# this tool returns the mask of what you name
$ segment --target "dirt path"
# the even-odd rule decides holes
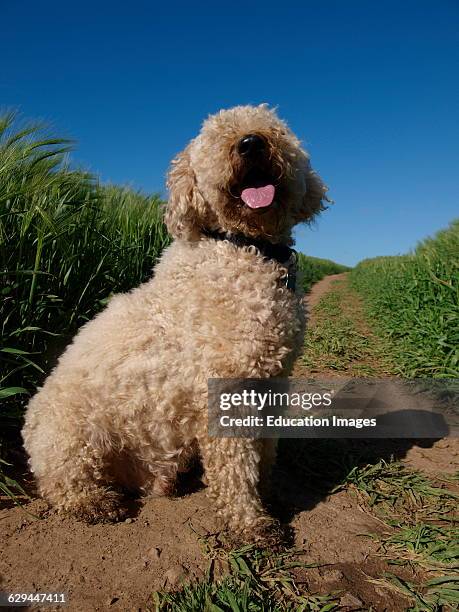
[[[323,296],[328,292],[329,292],[334,282],[346,279],[348,273],[342,273],[327,276],[318,282],[312,287],[310,291],[306,296],[306,302],[309,310],[315,307]]]
[[[176,586],[183,580],[195,581],[203,578],[208,562],[201,549],[197,534],[204,535],[215,528],[213,511],[206,498],[203,488],[177,499],[148,499],[139,507],[133,507],[130,517],[123,523],[111,525],[89,525],[58,516],[42,501],[37,499],[27,505],[27,510],[41,519],[37,519],[5,501],[0,512],[0,535],[3,549],[0,560],[0,591],[66,592],[69,602],[67,610],[87,612],[105,610],[124,611],[145,610],[147,601],[153,591]],[[346,492],[317,491],[312,480],[298,480],[281,459],[276,477],[276,487],[280,501],[278,511],[292,527],[294,546],[303,551],[302,559],[321,566],[297,573],[298,583],[311,592],[328,593],[335,590],[342,591],[340,609],[349,610],[372,606],[374,610],[404,610],[408,599],[381,589],[368,581],[368,577],[378,577],[388,566],[378,557],[376,544],[360,534],[381,530],[381,522],[362,510],[357,500]],[[411,445],[388,446],[377,450],[380,456],[389,458],[394,453],[417,467],[428,468],[434,472],[449,470],[456,449],[448,440],[431,448],[422,448]],[[311,308],[331,289],[335,280],[344,281],[346,274],[327,277],[316,285],[306,299]]]
[[[385,351],[387,347],[380,345],[369,327],[359,296],[348,287],[348,273],[327,276],[313,286],[306,298],[306,302],[309,315],[308,329],[314,331],[320,323],[320,315],[314,311],[322,298],[335,289],[338,293],[340,303],[344,316],[352,319],[359,337],[370,342],[360,353],[356,352],[348,362],[336,363],[321,354],[322,346],[316,353],[312,352],[313,369],[300,358],[295,365],[292,377],[303,378],[313,375],[328,378],[339,376],[371,376],[381,378],[392,376],[391,365],[386,358]],[[420,445],[410,444],[404,449],[401,442],[396,454],[408,467],[421,470],[429,474],[453,473],[459,470],[459,438],[453,437],[429,444],[429,440]],[[334,324],[325,314],[325,329],[330,327]],[[308,352],[307,346],[309,341],[315,342],[314,333],[311,338],[306,337],[306,356]],[[381,449],[381,456],[385,455]],[[347,341],[351,343],[352,337]],[[392,444],[387,448],[393,448]]]

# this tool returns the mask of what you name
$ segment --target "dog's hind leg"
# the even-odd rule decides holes
[[[34,466],[34,457],[31,453],[31,463],[37,482],[40,494],[46,499],[60,512],[67,512],[87,522],[112,521],[120,519],[124,515],[125,510],[121,503],[119,494],[110,488],[103,477],[104,464],[102,459],[94,449],[87,445],[68,452],[59,449],[59,457],[53,456],[53,467],[43,469]]]
[[[60,512],[67,512],[89,522],[117,520],[123,516],[124,510],[118,494],[109,487],[106,477],[106,463],[109,455],[106,448],[80,430],[70,431],[68,423],[64,426],[48,418],[44,412],[37,411],[28,414],[23,432],[24,444],[30,458],[29,463],[31,470],[34,474],[40,494]]]

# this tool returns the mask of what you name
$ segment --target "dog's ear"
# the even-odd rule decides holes
[[[311,220],[319,213],[327,208],[325,202],[333,202],[327,197],[326,193],[328,189],[318,174],[312,169],[308,160],[306,165],[305,178],[305,193],[300,206],[296,213],[296,221],[298,222]]]
[[[167,185],[169,192],[169,199],[166,207],[164,219],[169,232],[173,237],[188,240],[199,240],[201,225],[201,220],[205,218],[205,202],[197,187],[195,175],[191,166],[188,147],[173,160],[168,174]]]

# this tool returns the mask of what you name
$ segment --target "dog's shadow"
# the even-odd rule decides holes
[[[348,476],[354,468],[370,464],[376,464],[382,460],[387,462],[401,460],[406,457],[408,451],[415,445],[425,448],[431,448],[438,439],[376,439],[283,439],[279,441],[278,458],[273,474],[273,487],[274,495],[270,501],[271,511],[283,524],[288,524],[299,512],[311,510],[345,482]]]

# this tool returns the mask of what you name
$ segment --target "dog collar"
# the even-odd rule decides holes
[[[253,246],[258,249],[264,257],[275,261],[287,269],[287,275],[285,279],[285,285],[289,290],[294,291],[296,287],[297,265],[297,254],[295,250],[284,244],[274,244],[264,240],[252,238],[239,234],[228,234],[214,230],[203,230],[205,236],[221,241],[227,240],[239,248]]]

